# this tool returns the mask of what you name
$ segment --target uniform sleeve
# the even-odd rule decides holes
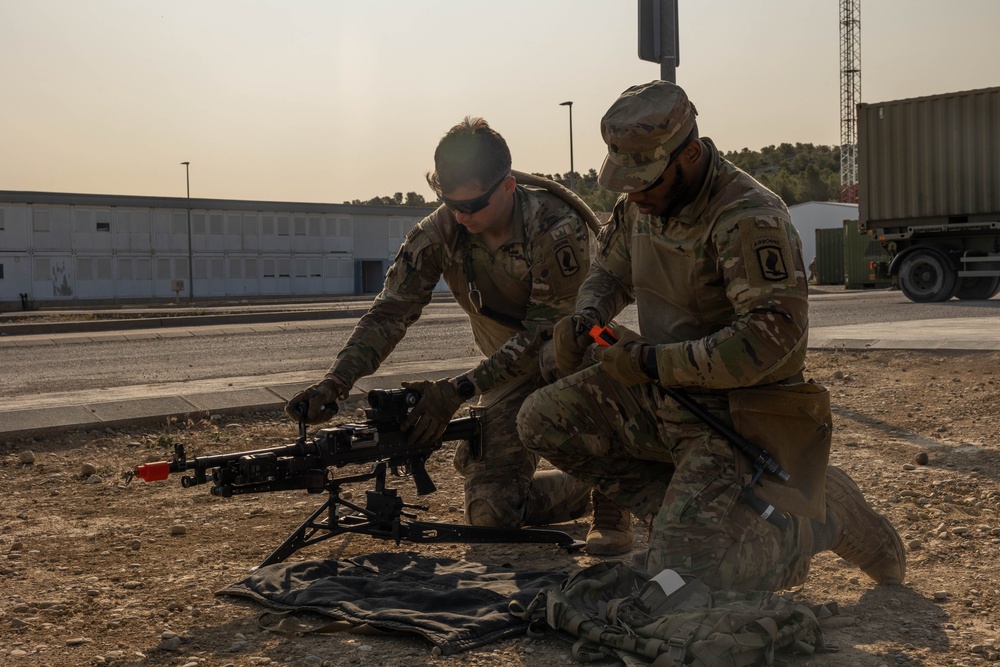
[[[387,272],[383,290],[374,300],[370,310],[359,321],[345,346],[338,355],[328,373],[350,388],[359,378],[372,374],[402,339],[410,325],[418,320],[424,307],[431,301],[433,290],[442,275],[442,251],[439,243],[435,242],[430,230],[429,219],[425,219],[409,232]]]
[[[789,377],[802,370],[804,365],[808,316],[807,285],[799,238],[787,215],[773,210],[730,214],[716,225],[710,241],[717,251],[717,259],[724,281],[727,298],[733,307],[735,315],[731,324],[703,339],[658,345],[656,349],[657,369],[663,385],[714,388],[734,388],[774,382]]]
[[[541,333],[549,333],[559,319],[574,312],[574,304],[580,286],[590,266],[590,239],[587,224],[575,213],[567,213],[529,242],[527,251],[531,270],[531,287],[522,331],[517,332],[493,354],[484,360],[472,371],[471,378],[479,391],[483,392],[539,369],[538,356],[542,341]]]
[[[623,197],[616,203],[610,222],[602,228],[598,238],[598,251],[592,267],[579,291],[573,312],[579,312],[588,307],[599,312],[601,324],[607,324],[626,306],[634,301],[631,249],[632,233],[635,222],[635,209],[629,210]]]

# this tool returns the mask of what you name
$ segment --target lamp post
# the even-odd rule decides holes
[[[189,301],[193,303],[193,257],[192,234],[191,214],[190,193],[190,187],[189,168],[190,162],[187,161],[180,163],[185,166],[186,178],[187,212],[187,231],[188,249],[189,271]]]
[[[570,149],[570,189],[575,190],[574,177],[573,143],[572,107],[573,103],[572,101],[566,101],[559,104],[562,106],[567,106],[569,110],[569,127]]]

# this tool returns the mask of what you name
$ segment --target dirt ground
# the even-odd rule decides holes
[[[169,456],[173,442],[184,442],[190,455],[246,450],[293,442],[298,430],[279,413],[216,417],[200,414],[185,422],[97,432],[80,432],[0,442],[0,583],[0,664],[63,667],[83,665],[483,665],[572,665],[567,645],[556,639],[516,638],[449,657],[435,656],[426,640],[413,637],[373,637],[348,634],[299,636],[270,633],[257,627],[258,605],[213,593],[245,576],[304,519],[321,498],[298,491],[215,498],[202,486],[184,490],[174,481],[123,485],[122,474],[136,464]],[[818,555],[806,585],[792,592],[798,600],[839,603],[840,626],[826,631],[826,641],[840,648],[838,653],[779,657],[779,663],[792,666],[973,665],[1000,661],[1000,443],[996,442],[1000,423],[1000,353],[810,351],[807,375],[830,387],[836,426],[832,462],[849,471],[875,506],[895,523],[908,549],[908,574],[905,586],[877,587],[863,573],[830,552]],[[340,558],[383,550],[412,550],[487,563],[569,572],[598,560],[545,545],[396,545],[364,536],[348,536],[303,549],[293,559]],[[462,490],[447,445],[427,465],[439,491],[422,499],[431,509],[419,515],[426,520],[461,522]],[[580,522],[560,527],[582,539],[588,526]],[[416,501],[409,480],[400,486],[406,500]],[[637,547],[646,539],[640,526]]]

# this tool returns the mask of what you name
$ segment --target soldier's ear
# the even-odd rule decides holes
[[[696,138],[689,143],[683,150],[680,157],[691,164],[697,164],[700,160],[704,152],[704,145]]]

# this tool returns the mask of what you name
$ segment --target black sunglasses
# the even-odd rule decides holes
[[[656,188],[664,182],[662,173],[659,177],[648,186],[638,191],[640,193],[645,193],[650,191]]]
[[[441,195],[440,199],[450,210],[469,215],[479,212],[489,205],[489,200],[499,187],[506,179],[508,174],[504,174],[487,192],[480,196],[471,199],[463,200],[453,200]]]

